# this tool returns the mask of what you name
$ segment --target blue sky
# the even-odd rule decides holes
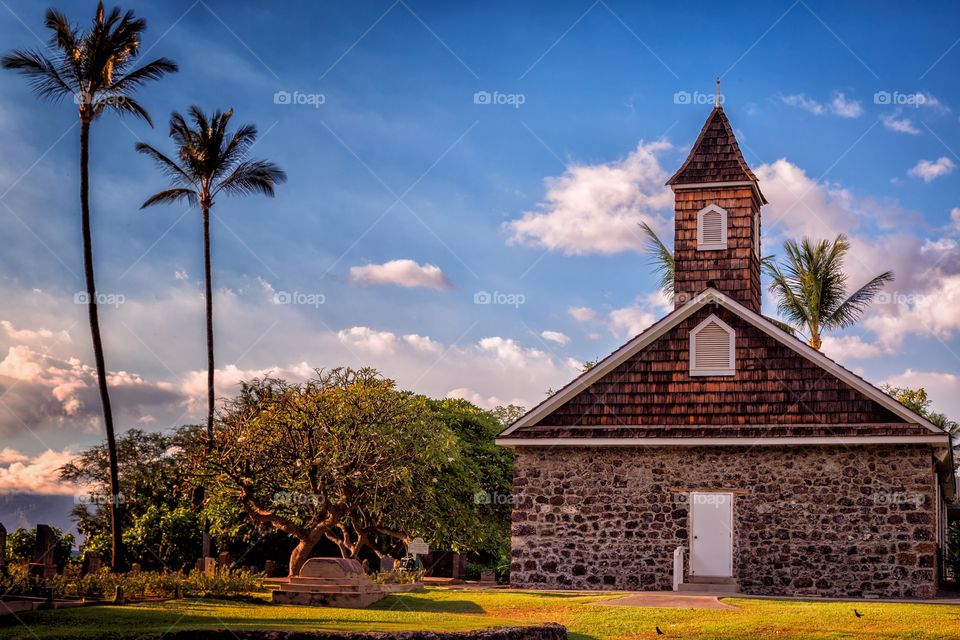
[[[354,2],[255,3],[202,1],[124,3],[149,21],[144,57],[167,56],[180,63],[181,71],[139,93],[157,125],[106,117],[93,127],[92,186],[99,290],[118,303],[103,307],[108,366],[114,375],[121,427],[163,428],[202,417],[203,334],[200,227],[197,212],[171,206],[140,212],[139,203],[165,183],[146,159],[132,151],[138,139],[169,150],[165,121],[174,109],[234,107],[236,122],[256,122],[262,134],[253,155],[274,160],[290,175],[274,199],[220,200],[213,226],[220,392],[227,395],[237,379],[269,370],[297,378],[315,367],[369,364],[424,394],[466,396],[488,406],[509,400],[531,404],[571,378],[581,361],[604,355],[665,312],[636,225],[646,219],[671,238],[672,200],[662,182],[679,166],[709,112],[716,76],[721,76],[725,110],[771,204],[764,208],[764,253],[773,253],[785,237],[852,235],[852,285],[890,267],[898,274],[889,296],[859,327],[825,343],[826,352],[873,381],[927,386],[939,408],[960,416],[958,365],[960,317],[960,200],[957,196],[960,96],[955,80],[960,59],[960,7],[954,4],[772,2],[727,4],[583,2],[522,3]],[[0,226],[5,248],[0,255],[0,489],[58,492],[49,472],[72,451],[101,438],[84,307],[73,302],[81,287],[77,192],[78,133],[72,104],[38,104],[21,76],[0,73]],[[43,4],[5,0],[0,10],[0,40],[5,47],[42,47]],[[73,19],[86,24],[96,3],[74,1],[61,6]],[[478,292],[498,292],[500,304],[474,304]]]

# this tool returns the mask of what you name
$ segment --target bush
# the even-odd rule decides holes
[[[421,582],[425,573],[423,569],[411,570],[396,568],[388,572],[378,572],[370,577],[376,584],[411,584]]]
[[[202,572],[194,571],[187,575],[180,572],[161,572],[145,571],[123,574],[114,574],[107,568],[103,568],[98,572],[81,577],[78,565],[70,565],[62,575],[58,575],[46,581],[28,574],[27,565],[16,564],[9,567],[8,575],[0,577],[0,593],[13,596],[45,597],[48,589],[53,589],[54,598],[112,599],[118,586],[122,587],[125,598],[139,599],[148,597],[173,598],[179,592],[182,597],[243,598],[253,592],[262,591],[262,575],[245,570],[220,569],[214,576],[208,576]]]

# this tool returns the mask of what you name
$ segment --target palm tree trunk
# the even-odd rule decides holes
[[[207,417],[208,451],[212,448],[214,410],[215,402],[215,374],[214,351],[211,252],[210,231],[210,207],[202,204],[205,292],[207,360],[208,371],[207,376],[207,386],[208,406]],[[212,553],[209,529],[209,523],[204,519],[203,523],[202,546],[203,557],[209,557]],[[202,503],[203,496],[201,487],[200,499]]]
[[[208,437],[212,437],[215,399],[214,377],[215,373],[214,362],[213,313],[210,234],[209,207],[204,206],[202,211],[203,217],[205,288],[206,321],[207,359],[208,368],[207,379],[208,410],[207,415],[207,427]]]
[[[89,142],[90,120],[81,115],[80,150],[80,192],[81,206],[84,268],[89,320],[92,338],[98,385],[105,425],[108,448],[110,475],[112,539],[111,564],[115,572],[125,571],[125,563],[122,534],[123,518],[119,482],[118,460],[111,405],[108,390],[104,355],[100,330],[94,272],[91,224],[89,202]]]

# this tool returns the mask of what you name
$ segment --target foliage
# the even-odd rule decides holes
[[[248,160],[247,154],[256,141],[258,134],[256,127],[250,124],[241,125],[235,132],[227,131],[233,112],[232,108],[224,112],[217,110],[210,117],[197,106],[191,106],[188,111],[190,123],[177,111],[171,116],[169,134],[176,147],[176,160],[172,159],[148,144],[141,142],[136,145],[137,151],[150,157],[156,165],[171,181],[172,187],[154,194],[143,203],[142,208],[157,204],[175,203],[182,200],[205,209],[212,207],[217,194],[244,195],[258,193],[273,197],[275,185],[286,181],[286,175],[275,163],[262,160]]]
[[[818,350],[822,346],[822,332],[852,326],[861,318],[875,295],[889,282],[893,281],[894,275],[890,270],[878,275],[848,296],[847,289],[848,274],[844,271],[844,260],[851,246],[845,235],[840,234],[833,241],[823,240],[816,242],[806,237],[799,241],[787,240],[784,244],[785,260],[781,263],[770,257],[764,259],[763,266],[771,281],[769,289],[778,299],[778,313],[791,325],[799,330],[807,330],[809,344]]]
[[[882,389],[889,395],[911,410],[930,421],[947,432],[956,435],[960,435],[960,425],[955,421],[949,419],[945,414],[933,411],[932,402],[924,388],[913,389],[906,387],[896,387],[889,385],[883,385]]]
[[[640,224],[647,238],[647,248],[652,257],[651,261],[659,279],[658,287],[671,301],[674,295],[675,267],[674,255],[648,223],[644,221]]]
[[[388,572],[380,572],[376,573],[371,576],[372,581],[378,584],[414,584],[422,581],[425,571],[422,569],[411,570],[399,568],[395,568]]]
[[[20,528],[7,535],[6,544],[6,555],[9,560],[29,563],[33,563],[36,537],[36,528]],[[53,555],[53,563],[59,566],[64,566],[70,558],[75,542],[73,534],[69,533],[64,534],[59,528],[51,527],[56,539]]]
[[[232,493],[254,522],[268,524],[299,540],[290,557],[290,573],[296,573],[319,541],[341,524],[348,523],[361,533],[389,518],[389,524],[403,531],[421,515],[412,510],[387,510],[392,505],[417,503],[424,494],[434,491],[435,476],[447,460],[457,455],[456,437],[431,413],[426,399],[396,389],[395,383],[373,370],[341,368],[317,372],[313,378],[299,385],[268,377],[242,383],[239,396],[227,404],[216,424],[209,454],[200,457],[210,484],[215,484]],[[342,541],[352,549],[361,542],[352,539]]]
[[[18,596],[45,597],[48,589],[52,589],[55,598],[112,599],[118,586],[122,587],[125,598],[137,599],[149,597],[172,598],[176,596],[198,598],[208,597],[221,598],[241,598],[251,593],[263,590],[262,576],[245,570],[220,569],[211,577],[200,571],[193,571],[189,573],[143,571],[121,574],[112,572],[106,567],[95,573],[81,576],[78,563],[72,563],[62,574],[46,580],[29,575],[26,565],[11,565],[6,576],[0,576],[0,588],[5,595]]]

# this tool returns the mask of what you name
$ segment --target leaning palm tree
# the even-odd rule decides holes
[[[764,270],[772,280],[768,288],[778,299],[778,310],[781,317],[801,333],[805,330],[808,342],[815,350],[822,347],[822,332],[851,326],[861,318],[873,298],[885,284],[894,280],[894,273],[888,270],[876,276],[852,294],[847,294],[847,275],[843,269],[844,259],[851,246],[845,235],[840,234],[833,241],[823,240],[816,242],[806,237],[799,241],[788,240],[784,243],[785,259],[782,265],[772,258],[765,258],[763,262]]]
[[[647,237],[647,250],[652,256],[651,261],[659,279],[658,287],[668,298],[672,300],[674,292],[675,264],[673,253],[663,242],[651,226],[646,221],[641,221],[640,225]]]
[[[146,22],[129,11],[122,14],[117,7],[106,13],[100,2],[89,30],[84,31],[71,24],[65,15],[54,9],[46,10],[45,25],[52,33],[49,51],[15,50],[0,59],[0,64],[27,77],[35,93],[41,98],[56,101],[70,95],[78,108],[80,127],[80,188],[81,220],[86,296],[100,396],[108,445],[110,467],[112,543],[111,564],[115,571],[124,570],[124,561],[118,465],[111,407],[107,384],[106,369],[100,330],[94,272],[89,195],[89,139],[91,124],[107,111],[143,119],[152,126],[148,113],[132,96],[135,89],[178,69],[174,62],[164,58],[158,58],[138,68],[131,69],[138,55]]]
[[[207,418],[207,433],[212,437],[215,399],[212,287],[210,237],[210,215],[217,195],[248,195],[258,193],[273,197],[275,185],[286,181],[286,175],[276,164],[262,160],[248,160],[247,156],[258,135],[256,127],[249,124],[243,125],[233,132],[226,130],[234,111],[217,111],[209,118],[197,105],[189,108],[190,124],[176,111],[171,117],[169,134],[176,146],[176,161],[146,143],[138,143],[135,149],[151,158],[160,170],[171,180],[172,186],[149,197],[141,207],[185,201],[193,206],[199,205],[202,216],[206,314],[207,360],[208,369],[207,384],[208,405]]]

